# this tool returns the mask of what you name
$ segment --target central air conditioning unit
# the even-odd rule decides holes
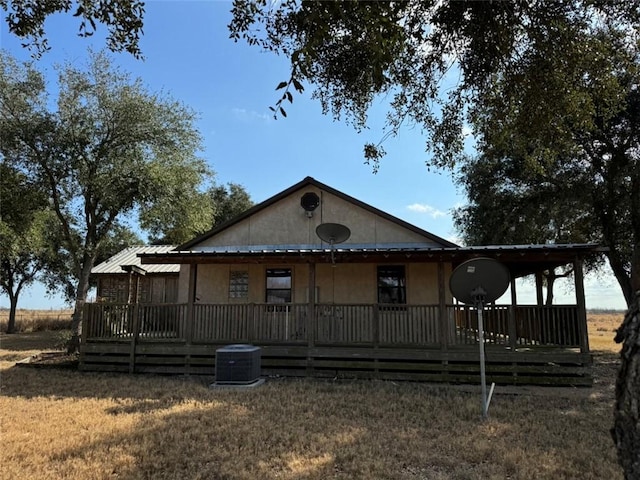
[[[229,345],[216,350],[215,375],[215,385],[246,385],[255,383],[260,380],[261,370],[261,348],[256,346],[243,344]]]

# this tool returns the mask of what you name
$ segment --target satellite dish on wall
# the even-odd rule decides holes
[[[335,223],[322,223],[316,228],[316,232],[319,238],[328,243],[332,245],[344,242],[349,238],[351,233],[349,228],[344,225]]]
[[[316,233],[320,239],[330,244],[332,265],[335,264],[333,249],[334,244],[342,243],[350,237],[351,233],[350,229],[344,225],[335,223],[322,223],[316,229]]]
[[[450,289],[454,297],[463,303],[476,306],[478,321],[478,340],[480,352],[480,363],[482,406],[482,413],[483,419],[487,417],[489,405],[495,384],[493,382],[488,397],[486,391],[483,310],[485,304],[493,302],[505,293],[510,281],[510,275],[508,270],[502,263],[490,258],[477,258],[462,262],[452,273],[450,280]]]
[[[478,306],[478,302],[485,304],[493,302],[504,294],[509,284],[510,276],[508,269],[501,263],[496,260],[489,258],[476,258],[464,262],[457,267],[453,272],[450,278],[450,289],[454,297],[463,303]]]

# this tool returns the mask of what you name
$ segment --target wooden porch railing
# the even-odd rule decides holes
[[[137,342],[178,341],[193,343],[259,343],[308,344],[311,337],[316,345],[370,345],[399,346],[412,345],[441,347],[445,338],[450,346],[478,344],[478,328],[477,313],[473,307],[458,305],[446,305],[447,324],[443,327],[438,305],[409,305],[315,304],[313,323],[308,321],[309,304],[214,304],[194,304],[192,310],[193,320],[188,329],[189,308],[187,304],[96,304],[87,304],[84,314],[83,341],[133,341]],[[577,306],[488,306],[484,312],[485,343],[514,348],[542,346],[581,347],[580,327]],[[447,335],[442,335],[442,328],[448,329]],[[315,331],[309,332],[312,324]]]

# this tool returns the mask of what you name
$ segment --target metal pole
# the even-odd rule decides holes
[[[484,334],[483,327],[483,305],[481,301],[477,306],[479,337],[480,361],[481,388],[482,400],[482,415],[483,419],[487,419],[488,407],[487,396],[486,392],[485,367]]]

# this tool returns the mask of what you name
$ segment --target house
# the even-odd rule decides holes
[[[173,250],[176,246],[131,246],[95,266],[90,273],[97,283],[97,291],[96,298],[98,302],[143,303],[176,303],[178,292],[178,283],[180,268],[179,264],[142,265],[138,254],[147,253],[163,253]]]
[[[462,247],[419,228],[318,181],[308,177],[226,223],[170,251],[140,252],[141,266],[180,265],[177,303],[173,305],[87,305],[80,362],[83,369],[213,374],[216,347],[233,343],[251,343],[261,347],[264,374],[366,377],[471,382],[478,377],[478,322],[475,307],[460,304],[453,298],[448,283],[453,270],[464,261],[480,257],[495,258],[508,268],[511,279],[510,305],[491,305],[484,311],[487,376],[497,382],[518,383],[591,384],[582,269],[583,258],[599,250],[595,244]],[[547,268],[569,264],[575,269],[576,304],[543,306],[540,273]],[[515,278],[529,275],[537,276],[538,304],[518,305]]]

